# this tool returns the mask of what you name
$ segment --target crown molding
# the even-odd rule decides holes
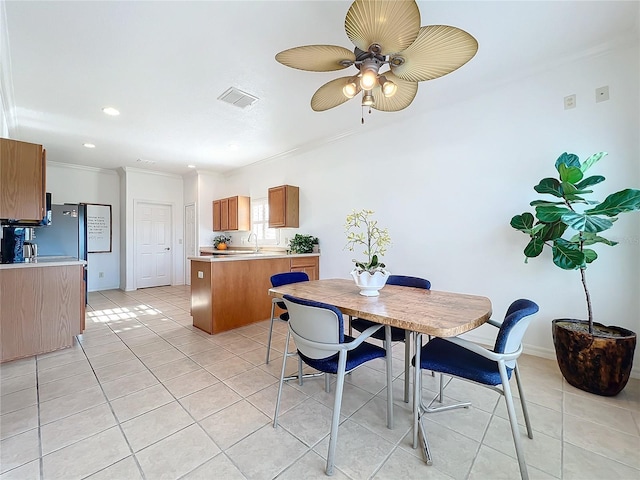
[[[132,167],[122,166],[124,167],[120,167],[121,171],[126,175],[128,173],[135,173],[153,175],[167,177],[177,179],[183,179],[182,175],[172,173],[148,170]]]
[[[75,164],[71,164],[63,163],[59,162],[47,161],[47,166],[73,169],[105,174],[117,175],[117,171],[112,169],[108,169]]]

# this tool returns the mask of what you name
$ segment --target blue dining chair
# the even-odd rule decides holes
[[[458,337],[444,338],[434,338],[423,346],[413,360],[414,367],[418,361],[420,369],[440,372],[440,392],[426,407],[420,398],[419,413],[440,411],[471,406],[469,402],[452,405],[431,406],[436,399],[442,404],[444,387],[443,374],[475,383],[492,389],[504,396],[522,479],[528,479],[528,474],[520,440],[520,436],[509,380],[514,371],[525,421],[528,437],[534,438],[530,422],[517,361],[523,350],[522,338],[534,314],[540,309],[537,304],[527,299],[518,299],[510,305],[502,322],[488,320],[489,324],[499,329],[493,350],[488,349]],[[427,463],[431,463],[431,456],[423,424],[420,419],[415,427],[419,427],[427,457]],[[418,431],[414,431],[414,449],[416,445]],[[422,387],[418,384],[419,393]]]
[[[309,281],[309,277],[306,272],[287,272],[275,274],[270,277],[270,280],[272,287],[277,287],[285,285],[307,281]],[[279,315],[278,319],[287,322],[289,317],[286,306],[282,300],[278,298],[272,298],[271,314],[266,357],[266,364],[270,363],[269,362],[271,345],[273,328],[275,318],[275,307],[277,306],[285,311]]]
[[[411,347],[410,331],[395,327],[391,327],[391,336],[393,342],[405,342],[405,367],[404,402],[409,403]],[[386,284],[424,289],[429,290],[431,286],[430,281],[419,277],[396,275],[390,275],[387,280]],[[359,318],[355,318],[350,321],[350,328],[362,332],[373,325],[377,325],[373,322]],[[384,341],[384,330],[378,330],[371,337]]]
[[[294,338],[298,355],[306,365],[326,374],[337,374],[336,386],[326,470],[326,475],[332,475],[334,471],[336,446],[345,375],[369,361],[382,357],[386,357],[387,399],[387,427],[393,429],[393,404],[391,358],[391,341],[386,342],[386,349],[364,341],[379,330],[385,330],[390,337],[390,327],[377,324],[367,329],[356,338],[344,334],[344,325],[343,316],[339,309],[331,305],[285,295],[283,299],[289,313],[289,326],[286,343],[288,347],[290,336]],[[287,358],[296,352],[288,352],[284,354],[273,423],[274,429],[278,424],[278,418]]]

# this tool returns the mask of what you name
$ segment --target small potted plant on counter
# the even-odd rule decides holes
[[[292,253],[302,254],[307,253],[313,253],[313,241],[315,237],[310,235],[296,234],[291,240],[290,243],[290,249]]]
[[[231,243],[231,238],[225,234],[221,234],[214,237],[213,242],[214,248],[215,248],[219,250],[226,250],[228,246],[229,243]]]
[[[377,221],[372,219],[373,211],[364,209],[358,212],[354,210],[346,219],[345,229],[347,234],[347,243],[345,248],[352,251],[358,246],[364,247],[363,254],[367,257],[366,261],[353,260],[355,267],[350,273],[361,290],[360,294],[366,296],[378,296],[380,289],[384,287],[390,273],[385,269],[386,265],[379,260],[386,252],[387,247],[392,243],[387,229],[382,229],[378,226]]]
[[[534,188],[536,192],[553,196],[554,200],[535,200],[529,204],[535,208],[535,214],[526,212],[511,218],[511,226],[527,235],[530,239],[524,250],[525,260],[539,256],[546,246],[551,249],[553,263],[563,270],[579,270],[586,301],[588,320],[556,319],[552,321],[552,331],[557,360],[563,375],[570,384],[585,391],[606,396],[616,395],[623,389],[629,379],[636,342],[636,333],[621,327],[609,326],[594,322],[590,293],[586,281],[586,267],[598,258],[597,252],[590,247],[596,244],[616,245],[617,243],[601,236],[601,232],[610,229],[621,213],[640,210],[640,190],[625,189],[607,196],[603,202],[588,200],[586,196],[594,191],[589,188],[604,181],[604,177],[597,175],[585,177],[586,171],[605,156],[605,152],[596,153],[581,163],[577,155],[564,152],[557,160],[555,166],[559,178],[544,178]],[[575,232],[564,239],[565,232]]]

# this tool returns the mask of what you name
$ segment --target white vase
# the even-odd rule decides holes
[[[350,272],[356,284],[360,290],[360,295],[367,296],[379,296],[379,290],[383,288],[390,274],[388,271],[375,271],[373,274],[367,271],[359,271],[355,268]]]

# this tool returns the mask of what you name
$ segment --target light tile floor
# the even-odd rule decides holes
[[[86,330],[73,348],[1,365],[0,479],[280,479],[323,478],[333,397],[323,391],[323,379],[307,379],[302,387],[293,382],[284,388],[279,428],[271,427],[286,331],[285,323],[276,322],[271,363],[265,364],[268,321],[212,336],[193,328],[189,310],[189,287],[160,287],[133,292],[107,291],[90,293]],[[434,466],[424,464],[421,452],[411,447],[411,408],[402,402],[403,344],[394,346],[395,430],[385,427],[385,386],[384,363],[376,360],[347,377],[338,444],[335,479],[517,479],[519,474],[504,401],[496,392],[454,379],[445,392],[450,399],[473,400],[473,407],[429,415],[426,426],[434,457]],[[577,390],[565,383],[554,361],[523,355],[520,362],[534,430],[534,439],[522,438],[531,479],[640,479],[640,381],[632,379],[625,390],[615,398],[598,397]],[[433,395],[437,387],[434,377],[424,373],[425,395]],[[288,370],[296,371],[295,360]]]

